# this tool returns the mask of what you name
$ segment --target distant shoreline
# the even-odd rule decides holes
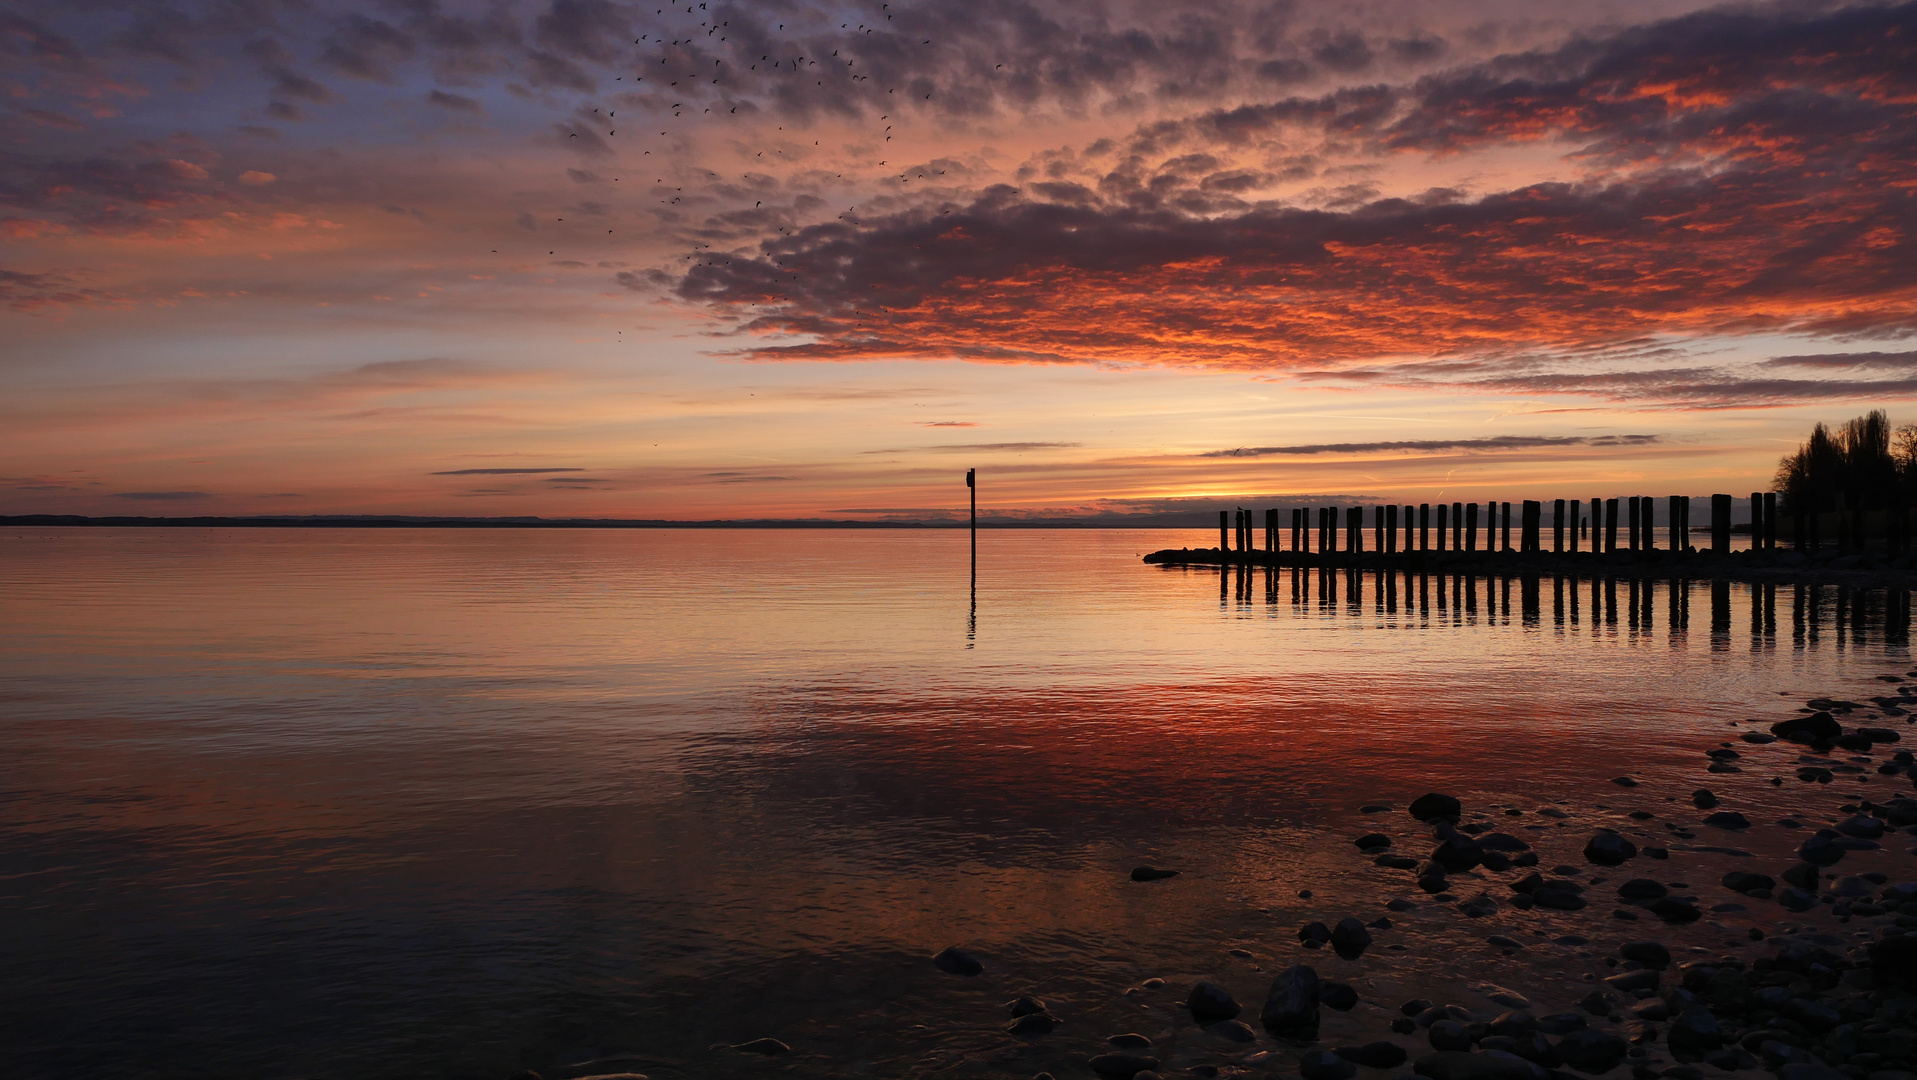
[[[219,516],[169,517],[51,515],[0,515],[0,527],[296,528],[660,529],[666,528],[751,529],[968,529],[969,520],[870,521],[830,519],[719,519],[713,520],[546,518],[480,518],[385,515],[270,516],[239,517]],[[1023,521],[979,520],[980,529],[1074,528],[1079,529],[1190,529],[1211,527],[1211,522],[1191,523],[1173,520],[1128,520],[1048,518]]]

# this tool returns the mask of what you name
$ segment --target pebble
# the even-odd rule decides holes
[[[1749,828],[1751,823],[1743,814],[1732,811],[1721,811],[1707,816],[1703,819],[1703,824],[1718,828],[1737,830]]]
[[[1145,1049],[1152,1047],[1152,1041],[1146,1036],[1133,1032],[1128,1032],[1111,1036],[1106,1039],[1107,1044],[1122,1049]]]
[[[724,1048],[737,1052],[756,1054],[764,1056],[775,1056],[789,1052],[790,1046],[774,1038],[759,1038],[742,1043],[730,1045]]]
[[[1130,872],[1130,880],[1137,882],[1148,882],[1168,879],[1180,875],[1180,871],[1152,867],[1147,865],[1133,868]]]
[[[1048,1008],[1045,1002],[1030,995],[1023,995],[1005,1004],[1010,1016],[1015,1018],[1032,1014],[1047,1012]]]
[[[1627,775],[1612,778],[1611,782],[1616,785],[1623,787],[1635,787],[1639,786],[1639,782],[1635,779]]]
[[[1391,847],[1392,841],[1390,837],[1381,833],[1369,833],[1355,839],[1353,843],[1361,849],[1383,847]]]
[[[1692,804],[1699,809],[1712,809],[1718,805],[1718,798],[1708,789],[1698,789],[1692,793]]]
[[[1671,964],[1671,955],[1666,947],[1659,942],[1645,940],[1628,942],[1620,946],[1618,950],[1619,955],[1626,960],[1640,964],[1647,968],[1661,971]]]
[[[1354,988],[1347,983],[1331,980],[1326,980],[1320,983],[1320,1001],[1326,1007],[1342,1012],[1348,1011],[1358,1004],[1359,996]]]
[[[1007,1032],[1017,1035],[1037,1035],[1048,1034],[1062,1024],[1061,1020],[1047,1012],[1018,1014],[1005,1028]]]
[[[1236,1043],[1250,1043],[1255,1041],[1257,1037],[1255,1032],[1249,1025],[1237,1020],[1229,1020],[1210,1025],[1205,1028],[1207,1033]]]

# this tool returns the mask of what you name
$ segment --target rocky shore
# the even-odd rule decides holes
[[[1333,909],[1256,947],[1276,958],[1261,985],[1239,975],[1175,981],[1150,977],[1122,990],[1146,1030],[1089,1031],[1069,1007],[1053,1007],[1041,986],[1007,1000],[997,1021],[1005,1046],[992,1066],[964,1073],[1049,1080],[1301,1077],[1305,1080],[1714,1080],[1917,1080],[1917,801],[1909,793],[1917,767],[1901,738],[1917,705],[1917,673],[1879,676],[1888,692],[1865,703],[1818,697],[1785,716],[1729,723],[1730,739],[1696,747],[1697,776],[1687,781],[1612,778],[1619,805],[1476,806],[1436,791],[1399,806],[1377,801],[1351,807],[1348,857],[1384,883],[1373,910]],[[1496,956],[1488,982],[1484,958],[1430,957],[1441,976],[1407,994],[1388,995],[1412,922],[1494,930],[1470,938]],[[798,1054],[774,1034],[710,1048],[705,1075],[767,1075]],[[990,961],[956,944],[923,961],[934,977],[967,983],[991,977]],[[1794,785],[1817,813],[1761,820],[1758,794]],[[1117,889],[1176,888],[1184,872],[1178,866],[1137,865]],[[637,1080],[643,1074],[580,1067],[545,1077]],[[1586,825],[1584,810],[1604,811],[1616,826]]]

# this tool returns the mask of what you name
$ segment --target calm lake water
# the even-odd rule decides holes
[[[1270,969],[1294,961],[1300,922],[1377,911],[1409,883],[1355,856],[1349,837],[1406,817],[1356,811],[1442,789],[1478,808],[1563,806],[1578,821],[1641,828],[1624,810],[1686,811],[1708,748],[1826,693],[1864,701],[1911,661],[1824,589],[1813,620],[1793,590],[1540,583],[1221,574],[1140,565],[1148,550],[1215,544],[1213,532],[987,531],[980,538],[975,599],[962,531],[7,530],[0,540],[0,1060],[24,1077],[503,1077],[518,1067],[575,1076],[613,1058],[656,1077],[729,1075],[1028,1076],[1121,1030],[1173,1030],[1172,997],[1124,996],[1142,978],[1220,978],[1255,1007]],[[1479,924],[1409,913],[1394,932],[1409,946],[1339,970],[1382,1002],[1483,980],[1574,986],[1580,957],[1542,943],[1514,959],[1481,949],[1486,932],[1542,934],[1541,923]],[[1779,747],[1761,769],[1707,779],[1748,815],[1828,817],[1878,778],[1871,769],[1827,787],[1767,783],[1792,757]],[[1068,1027],[1037,1044],[1004,1035],[1002,1001],[1027,991],[1047,998]],[[978,953],[988,972],[969,981],[934,972],[925,957],[953,943]],[[787,1041],[793,1053],[769,1060],[707,1050],[762,1036]],[[1746,929],[1728,913],[1683,931],[1710,948]],[[1549,860],[1583,842],[1546,818],[1532,832]],[[1184,870],[1171,882],[1138,886],[1125,873],[1142,862]]]

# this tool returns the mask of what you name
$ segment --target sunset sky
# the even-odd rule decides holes
[[[0,10],[0,513],[166,514],[427,513],[661,518],[918,516],[964,505],[963,470],[980,468],[986,508],[1029,512],[1139,511],[1302,499],[1463,500],[1751,492],[1811,426],[1877,407],[1917,422],[1917,5],[1388,0],[625,4],[608,0],[13,0]]]

